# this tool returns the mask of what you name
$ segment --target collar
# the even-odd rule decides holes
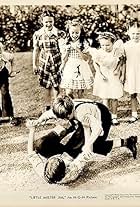
[[[67,167],[73,160],[73,159],[67,152],[63,152],[63,155],[62,153],[61,157],[63,160],[66,166]]]
[[[48,31],[44,26],[44,31],[47,32],[48,35],[51,36],[49,35],[53,35],[57,36],[58,35],[58,31],[56,27],[53,27],[51,31]]]
[[[3,65],[0,69],[1,72],[5,66],[4,62]]]

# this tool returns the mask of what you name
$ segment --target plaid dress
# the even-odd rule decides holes
[[[37,47],[38,47],[40,51],[39,60],[38,74],[39,76],[40,85],[46,88],[50,88],[52,87],[56,88],[59,86],[61,79],[59,68],[61,64],[61,55],[59,47],[59,39],[65,37],[65,33],[64,32],[57,29],[54,27],[48,34],[45,30],[43,26],[42,28],[34,33],[33,38],[33,44],[34,48]]]

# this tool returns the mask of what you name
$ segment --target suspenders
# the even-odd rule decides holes
[[[75,106],[75,111],[80,105],[88,103],[89,105],[89,103],[92,104],[96,105],[98,104],[94,101],[88,101],[84,100],[86,101],[82,100],[84,101],[80,100],[82,101],[77,101],[77,102],[81,102],[79,103]],[[75,101],[75,102],[76,102],[76,101]]]

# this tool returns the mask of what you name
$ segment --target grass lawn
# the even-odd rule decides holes
[[[138,190],[138,186],[140,186],[140,177],[139,144],[138,147],[138,159],[134,161],[129,150],[123,148],[114,150],[112,152],[107,158],[98,162],[98,160],[88,166],[86,170],[78,180],[67,186],[59,186],[46,183],[38,177],[33,170],[27,158],[27,148],[28,130],[25,125],[26,118],[38,117],[44,106],[44,90],[39,86],[37,76],[33,75],[32,68],[32,52],[26,52],[24,53],[15,53],[15,71],[21,71],[16,76],[10,79],[10,89],[12,96],[14,106],[15,116],[21,118],[21,124],[16,127],[5,124],[0,126],[0,153],[1,157],[0,172],[0,184],[1,182],[0,192],[27,192],[40,195],[41,193],[61,190],[63,191],[84,190],[104,191],[120,189],[121,188],[126,191],[129,189]],[[121,124],[115,127],[111,127],[109,138],[113,139],[120,138],[125,138],[131,135],[137,135],[139,140],[140,134],[140,122],[129,125],[126,120],[130,114],[130,102],[129,98],[126,94],[119,102],[119,116],[121,119]],[[86,98],[93,98],[91,91],[86,93]],[[130,188],[130,183],[130,179],[132,182]],[[38,129],[38,134],[40,133]]]

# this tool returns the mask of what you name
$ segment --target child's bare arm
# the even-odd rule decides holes
[[[61,72],[63,72],[65,66],[68,60],[68,51],[67,51],[62,60],[62,63],[60,67]]]
[[[14,65],[14,58],[12,53],[11,56],[11,57],[9,61],[10,63],[9,73],[10,75],[13,71]]]
[[[36,46],[33,50],[33,71],[35,75],[37,73],[38,65],[38,60],[40,52],[39,48],[37,47]]]
[[[56,117],[53,112],[51,108],[50,110],[49,110],[45,112],[36,120],[31,120],[29,118],[26,122],[26,125],[28,128],[38,126],[44,124],[42,123],[46,124],[46,121],[50,120],[48,119],[53,119],[54,118],[55,120]]]
[[[95,66],[96,70],[98,70],[99,71],[104,81],[105,81],[109,80],[107,78],[102,72],[100,68],[100,65],[99,64],[95,62],[96,68]]]
[[[28,154],[30,154],[34,151],[33,146],[34,137],[35,131],[35,127],[30,127],[29,129],[30,131],[29,132],[28,145]]]
[[[94,156],[92,152],[84,152],[80,153],[69,165],[65,176],[60,182],[56,182],[59,184],[67,184],[76,180],[80,175],[83,171],[83,170],[88,163],[89,161],[93,161],[94,160]]]
[[[125,82],[126,76],[126,64],[124,63],[122,67],[121,73],[119,78],[122,84],[126,83]]]
[[[28,158],[30,162],[31,163],[33,168],[38,175],[44,180],[44,168],[45,164],[43,160],[42,159],[39,154],[37,154],[33,147],[34,138],[35,134],[35,129],[34,127],[30,127],[28,142],[28,149],[27,147],[28,154]]]

